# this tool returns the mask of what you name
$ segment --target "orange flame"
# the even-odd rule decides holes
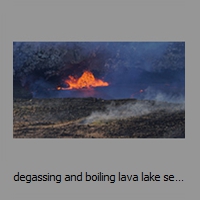
[[[106,86],[110,85],[108,83],[103,81],[99,79],[96,79],[92,73],[88,71],[85,71],[80,78],[77,79],[72,76],[69,76],[69,79],[65,81],[69,86],[70,87],[66,89],[77,89],[86,88],[95,87]]]

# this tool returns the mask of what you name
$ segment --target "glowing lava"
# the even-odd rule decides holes
[[[137,97],[139,94],[144,92],[144,90],[143,89],[139,90],[141,91],[131,94],[130,98],[134,98],[135,94]]]
[[[85,71],[80,78],[77,78],[77,79],[72,76],[69,76],[69,79],[64,82],[70,86],[66,89],[77,89],[86,88],[97,87],[106,86],[110,85],[108,83],[94,77],[94,76],[91,72],[87,71]],[[59,89],[61,89],[60,87]]]

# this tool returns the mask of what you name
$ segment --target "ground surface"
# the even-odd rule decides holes
[[[114,100],[106,100],[94,98],[85,98],[41,99],[22,99],[14,98],[13,105],[13,137],[16,138],[185,138],[185,110],[181,104],[157,103],[153,101],[139,101],[134,99]]]

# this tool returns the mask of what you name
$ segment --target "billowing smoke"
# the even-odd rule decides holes
[[[185,42],[13,42],[13,61],[14,91],[19,82],[24,91],[31,94],[33,98],[48,98],[77,97],[97,97],[105,99],[120,99],[125,98],[148,99],[173,102],[184,102],[185,96]],[[73,91],[57,91],[57,86],[66,87],[65,80],[70,76],[79,78],[85,70],[92,72],[96,78],[100,78],[109,83],[109,87],[93,88],[91,91],[86,89]]]

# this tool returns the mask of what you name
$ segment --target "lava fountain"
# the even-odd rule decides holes
[[[59,86],[58,88],[57,86],[57,90],[64,90],[79,89],[95,87],[101,87],[108,86],[109,84],[109,83],[104,81],[100,79],[95,78],[91,71],[85,71],[80,78],[76,78],[72,76],[69,76],[69,79],[65,80],[65,84],[66,84],[70,87],[64,88]]]

